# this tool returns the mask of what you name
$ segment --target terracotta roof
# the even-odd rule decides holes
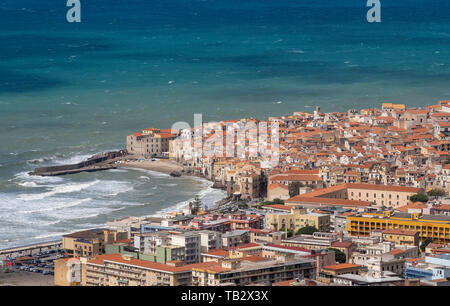
[[[352,242],[344,242],[336,241],[331,244],[331,247],[344,248],[349,248],[352,244]]]
[[[237,250],[251,248],[257,247],[261,247],[261,245],[256,243],[246,243],[248,244],[244,244],[238,245],[235,247],[230,248],[230,250]]]
[[[149,261],[132,258],[128,259],[123,259],[125,258],[121,254],[115,253],[117,254],[109,254],[99,255],[92,259],[88,260],[88,264],[104,265],[104,262],[107,261],[136,266],[148,269],[162,271],[170,273],[174,273],[187,272],[191,270],[195,267],[205,267],[209,264],[211,265],[211,263],[201,263],[181,266],[177,267],[172,266],[164,264],[157,263]]]
[[[269,189],[267,190],[273,190],[271,189],[279,188],[287,190],[289,189],[289,187],[283,184],[279,183],[272,183],[274,184],[269,184],[267,188]]]
[[[213,250],[209,252],[203,254],[205,254],[215,256],[224,257],[228,257],[229,253],[229,252],[223,249],[215,249],[217,250]]]
[[[408,212],[409,209],[423,209],[428,207],[427,205],[419,202],[414,202],[416,203],[411,203],[407,205],[406,205],[396,208],[397,211],[404,212]]]
[[[320,176],[316,175],[304,174],[306,175],[300,174],[290,174],[286,175],[282,174],[279,174],[269,178],[270,181],[323,181],[323,180]]]
[[[293,204],[320,204],[327,205],[348,206],[361,207],[370,206],[370,203],[365,201],[354,200],[338,199],[334,198],[314,197],[308,197],[304,195],[299,195],[294,197],[293,197],[285,201],[288,205],[292,203]]]
[[[273,205],[265,205],[261,208],[268,209],[274,209],[290,211],[292,210],[292,207],[287,205],[275,204],[271,204]]]
[[[400,249],[393,249],[395,250],[391,250],[389,253],[393,255],[396,255],[404,253],[404,251]]]
[[[336,270],[334,271],[342,270],[346,269],[357,268],[361,267],[361,265],[345,263],[341,263],[343,264],[338,264],[334,265],[324,266],[323,269],[330,270]]]
[[[417,193],[421,189],[413,187],[397,186],[388,185],[368,184],[364,184],[348,183],[346,188],[353,189],[361,189],[376,190],[387,191],[404,192]]]
[[[273,244],[268,244],[265,246],[269,247],[281,249],[290,250],[299,251],[304,252],[311,253],[311,250],[306,249],[299,247],[286,246]]]

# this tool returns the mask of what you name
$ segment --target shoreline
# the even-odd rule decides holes
[[[128,168],[143,169],[162,173],[169,174],[175,171],[182,172],[183,168],[184,167],[175,162],[170,160],[157,159],[154,161],[150,160],[136,161],[125,161],[121,163],[117,163],[116,166],[118,168]],[[183,176],[189,176],[184,173],[183,172]]]
[[[206,194],[203,194],[207,189],[226,191],[222,188],[214,187],[215,183],[207,178],[201,175],[196,175],[191,173],[187,173],[183,172],[183,166],[176,162],[172,160],[168,159],[155,159],[157,160],[126,161],[117,164],[117,168],[130,169],[140,169],[158,172],[160,173],[169,174],[175,171],[182,173],[182,176],[185,177],[196,178],[208,183],[208,186],[203,190],[198,193],[201,200]],[[151,215],[139,216],[136,217],[149,217],[160,216],[168,213],[175,212],[180,212],[188,206],[189,202],[193,200],[193,198],[182,202],[176,203]],[[224,195],[225,197],[217,198],[212,205],[206,206],[207,210],[216,209],[220,203],[226,200],[228,196]]]
[[[182,173],[182,177],[186,177],[203,181],[206,185],[204,189],[200,190],[197,195],[199,195],[201,199],[210,192],[206,191],[223,190],[223,189],[214,187],[214,182],[203,176],[190,173],[186,173],[182,172],[183,166],[176,162],[168,159],[144,160],[140,161],[133,158],[128,161],[124,159],[117,161],[114,165],[116,169],[131,170],[145,170],[152,171],[169,175],[174,171]],[[135,217],[161,216],[173,212],[180,212],[188,206],[189,202],[193,200],[193,197],[181,202],[168,203],[167,207],[149,214],[137,215]],[[29,246],[42,244],[47,241],[43,240],[44,241],[33,242],[29,243],[25,242],[21,244],[15,244],[7,246],[2,246],[1,249],[21,248],[25,248]],[[203,203],[210,209],[216,208],[218,204],[227,198],[225,193],[223,196],[217,196],[212,203]],[[61,241],[62,237],[56,237],[57,241]],[[106,227],[106,222],[102,225]],[[177,177],[173,177],[174,181]]]

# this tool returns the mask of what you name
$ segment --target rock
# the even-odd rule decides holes
[[[174,171],[170,173],[170,176],[175,177],[180,177],[183,175],[181,173],[177,171]]]

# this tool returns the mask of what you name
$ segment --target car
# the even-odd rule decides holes
[[[41,273],[43,273],[43,275],[49,275],[51,272],[47,270],[45,270]]]

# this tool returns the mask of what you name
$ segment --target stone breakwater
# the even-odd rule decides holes
[[[119,151],[109,152],[95,155],[89,158],[85,161],[79,163],[66,165],[45,167],[37,168],[30,172],[29,175],[44,176],[57,176],[62,175],[73,174],[83,172],[92,172],[113,169],[117,168],[115,162],[124,158],[129,155],[126,150],[121,150]]]

